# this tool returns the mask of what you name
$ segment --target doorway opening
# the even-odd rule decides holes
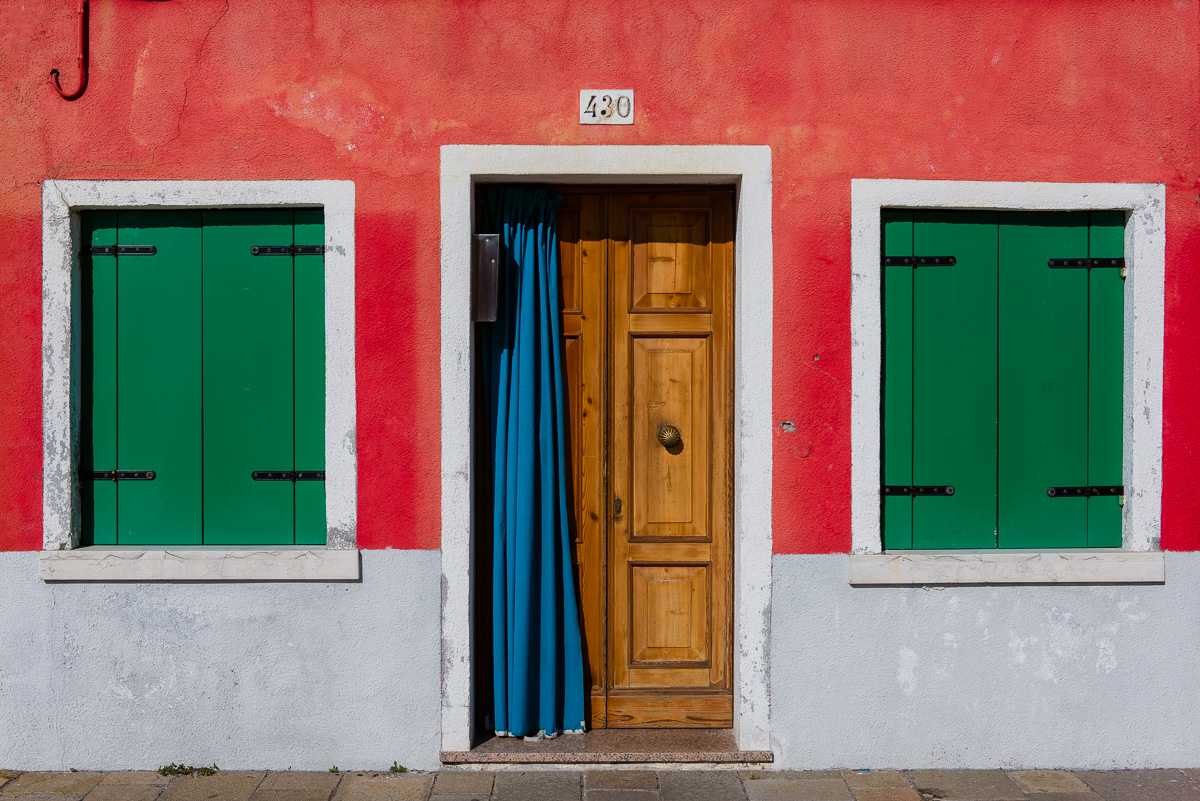
[[[560,314],[565,387],[571,547],[583,634],[588,726],[593,729],[652,728],[729,729],[734,723],[733,628],[734,272],[734,186],[555,186],[547,188],[563,196],[556,218],[561,295]],[[492,684],[490,469],[486,438],[476,436],[473,457],[475,496],[472,552],[474,729],[482,737],[491,736]],[[488,431],[487,405],[474,398],[473,429]],[[494,185],[482,185],[473,197],[478,212]]]

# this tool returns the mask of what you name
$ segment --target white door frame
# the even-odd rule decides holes
[[[446,751],[469,751],[472,738],[472,650],[471,555],[472,483],[471,449],[472,326],[470,318],[470,240],[473,229],[474,186],[482,182],[710,184],[731,183],[737,186],[735,260],[734,569],[734,733],[740,750],[770,749],[768,647],[771,594],[772,522],[772,319],[773,301],[771,160],[768,146],[560,146],[448,145],[441,148],[441,266],[442,628],[442,748]]]

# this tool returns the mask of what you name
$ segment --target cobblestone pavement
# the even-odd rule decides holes
[[[926,801],[1196,801],[1200,801],[1200,770],[1065,771],[1059,770],[1009,771],[846,771],[838,772],[651,770],[574,770],[480,771],[459,769],[431,773],[343,772],[339,774],[283,771],[220,771],[210,776],[163,777],[154,772],[27,772],[0,770],[0,801]]]

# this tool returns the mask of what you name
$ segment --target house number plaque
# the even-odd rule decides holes
[[[580,90],[580,125],[627,125],[633,123],[634,115],[634,90]]]

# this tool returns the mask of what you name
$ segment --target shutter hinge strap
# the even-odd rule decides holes
[[[90,474],[91,479],[95,481],[143,480],[153,480],[157,477],[155,471],[151,470],[92,470]]]
[[[250,249],[251,255],[324,255],[324,245],[283,245],[281,246],[252,246]]]
[[[1048,267],[1056,269],[1072,268],[1079,269],[1106,268],[1120,268],[1120,277],[1125,278],[1127,274],[1127,267],[1125,259],[1121,258],[1085,258],[1063,259],[1048,259]]]
[[[884,485],[882,489],[885,496],[952,496],[955,492],[954,485],[922,485],[918,486],[900,485]]]
[[[325,471],[252,471],[251,476],[254,481],[325,481]]]
[[[956,258],[952,256],[924,256],[918,257],[896,256],[883,257],[883,266],[911,266],[915,267],[924,266],[952,266],[956,265]]]
[[[1102,485],[1100,486],[1071,486],[1047,487],[1047,496],[1054,498],[1067,497],[1083,497],[1124,496],[1124,487],[1120,485]]]
[[[124,245],[103,245],[99,246],[90,246],[89,251],[91,255],[155,255],[157,252],[157,247],[152,245],[146,246]]]

